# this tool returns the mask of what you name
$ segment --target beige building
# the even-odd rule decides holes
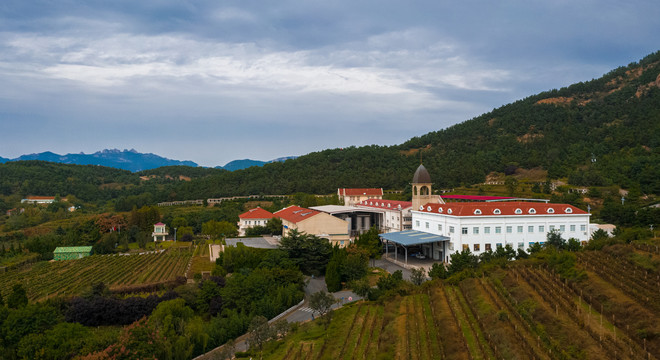
[[[338,188],[338,196],[341,202],[343,200],[343,204],[347,206],[354,206],[359,203],[366,200],[375,199],[382,199],[383,195],[383,191],[382,188]]]
[[[293,229],[323,238],[328,239],[333,246],[338,245],[343,248],[350,243],[349,232],[349,228],[350,224],[346,221],[338,218],[326,213],[293,205],[274,213],[274,216],[278,217],[282,220],[283,228],[283,236],[287,236],[289,232]]]
[[[169,235],[166,229],[166,225],[163,223],[159,222],[154,225],[154,231],[152,235],[154,242],[159,241],[165,241],[167,236]]]

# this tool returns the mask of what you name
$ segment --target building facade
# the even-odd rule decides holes
[[[359,208],[377,209],[381,211],[379,222],[381,232],[390,232],[408,230],[412,228],[412,202],[404,201],[387,200],[379,199],[374,199],[370,200],[365,200],[355,205]]]
[[[383,191],[382,188],[339,188],[337,193],[339,198],[340,202],[347,206],[353,206],[363,201],[373,199],[382,199],[383,195]]]
[[[240,236],[245,236],[247,229],[257,226],[266,226],[267,224],[275,215],[272,213],[259,207],[257,207],[239,215],[239,219],[238,226],[239,227],[238,234]]]
[[[433,248],[435,253],[430,253],[430,247],[424,246],[424,254],[436,260],[448,261],[451,254],[466,249],[477,255],[488,250],[495,251],[497,247],[509,245],[516,249],[528,250],[535,243],[544,244],[549,231],[558,230],[565,239],[574,238],[582,242],[589,241],[589,220],[590,214],[572,205],[518,201],[514,202],[463,203],[427,204],[420,211],[413,211],[413,230],[449,237],[450,241],[444,241]]]
[[[346,221],[323,212],[292,205],[273,214],[282,220],[283,228],[282,236],[287,236],[292,229],[329,240],[332,245],[337,245],[341,247],[345,247],[350,243],[349,230],[349,223]]]
[[[167,231],[166,226],[164,223],[160,222],[155,224],[154,225],[154,230],[152,234],[153,240],[154,242],[159,241],[165,241],[167,236],[169,235]]]

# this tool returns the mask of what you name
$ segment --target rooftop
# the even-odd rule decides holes
[[[567,214],[580,215],[590,214],[574,206],[566,204],[525,202],[521,201],[512,201],[510,202],[481,202],[434,204],[427,204],[419,211],[427,213],[443,214],[453,216],[501,216],[524,215],[565,215]]]
[[[412,202],[404,201],[391,200],[375,199],[365,200],[357,204],[359,206],[373,207],[385,209],[397,209],[399,206],[401,210],[402,209],[408,208],[412,206]]]
[[[293,205],[276,212],[273,215],[287,221],[294,223],[300,222],[320,213],[320,212],[315,210],[304,208],[294,205]]]
[[[340,196],[382,196],[383,192],[382,188],[340,188],[339,191]]]
[[[270,219],[276,216],[272,213],[259,207],[257,207],[239,215],[239,218],[244,219]]]

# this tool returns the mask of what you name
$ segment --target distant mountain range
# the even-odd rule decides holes
[[[181,166],[198,167],[199,165],[192,161],[183,161],[168,159],[152,153],[141,153],[133,149],[129,150],[107,149],[91,154],[83,154],[85,153],[60,155],[49,151],[40,153],[28,154],[12,159],[0,157],[0,163],[4,163],[12,161],[38,160],[58,163],[84,165],[96,165],[128,170],[134,172],[153,169],[165,166]],[[279,162],[294,158],[295,156],[280,158],[267,162],[247,159],[231,161],[224,166],[219,166],[215,168],[233,171],[243,169],[254,166],[262,166],[267,163],[272,162]]]

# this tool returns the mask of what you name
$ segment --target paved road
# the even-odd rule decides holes
[[[325,283],[324,277],[319,277],[315,278],[310,278],[305,288],[305,301],[301,307],[283,318],[290,322],[301,322],[311,320],[313,319],[313,315],[318,317],[318,314],[313,314],[313,312],[309,306],[309,298],[312,294],[322,290],[327,292],[327,287]],[[338,302],[331,307],[334,309],[340,307],[344,304],[361,299],[361,298],[351,291],[339,291],[332,294]]]
[[[394,271],[400,270],[402,271],[403,279],[406,280],[410,280],[411,275],[411,271],[408,269],[402,267],[389,261],[382,259],[378,259],[373,261],[373,266],[381,268],[391,273],[396,272]]]

